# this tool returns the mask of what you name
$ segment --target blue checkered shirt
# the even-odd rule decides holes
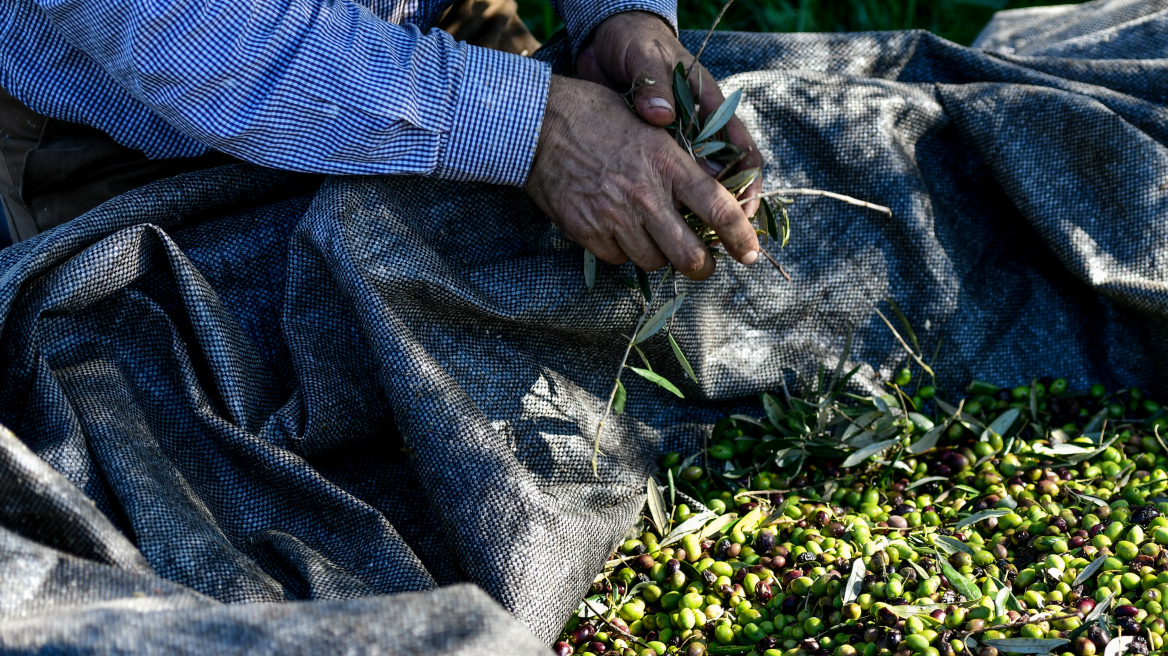
[[[256,0],[0,0],[0,86],[37,113],[98,128],[125,146],[142,151],[150,158],[191,157],[217,150],[269,167],[334,174],[423,174],[449,179],[521,185],[526,181],[540,129],[551,71],[545,64],[526,58],[459,43],[440,30],[421,31],[435,23],[452,0]],[[605,18],[620,11],[643,10],[659,14],[676,26],[675,0],[560,0],[557,4],[575,48]]]

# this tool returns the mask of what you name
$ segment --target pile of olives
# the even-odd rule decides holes
[[[670,452],[651,486],[647,517],[617,548],[552,650],[559,654],[640,656],[741,654],[755,656],[994,656],[1000,653],[1082,656],[1161,653],[1168,619],[1168,452],[1163,441],[1168,412],[1135,388],[1110,393],[1100,385],[1076,391],[1060,378],[1007,389],[975,381],[963,397],[944,402],[940,390],[925,384],[909,392],[911,374],[903,370],[890,385],[892,393],[865,398],[827,389],[801,398],[763,395],[764,417],[731,416],[717,424],[706,447],[687,458]]]

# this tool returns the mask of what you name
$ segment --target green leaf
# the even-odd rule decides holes
[[[914,482],[905,488],[906,491],[931,482],[936,482],[948,480],[949,477],[941,476],[934,476],[930,477],[925,477]]]
[[[847,468],[855,466],[865,461],[870,457],[887,449],[898,443],[900,439],[893,439],[873,444],[852,453],[840,466],[842,468]]]
[[[782,221],[781,222],[781,233],[780,248],[785,248],[789,241],[791,233],[790,217],[785,203],[779,202],[778,205]]]
[[[923,354],[921,347],[908,319],[900,309],[893,299],[890,297],[885,299],[889,304],[893,312],[900,322],[913,345],[917,353]]]
[[[619,415],[623,413],[624,411],[627,398],[627,393],[621,381],[617,380],[616,383],[616,390],[613,402],[612,409],[614,414]]]
[[[707,141],[697,144],[693,149],[693,154],[695,158],[704,158],[714,154],[725,148],[726,144],[725,142],[717,141]]]
[[[727,513],[720,516],[706,525],[699,533],[699,538],[704,539],[721,531],[728,526],[736,521],[739,516],[735,513]]]
[[[1029,654],[1045,654],[1058,652],[1060,647],[1070,644],[1070,640],[1060,639],[1006,638],[1008,639],[983,639],[982,644],[989,645],[1004,653]]]
[[[1091,578],[1102,566],[1108,556],[1104,555],[1100,555],[1082,570],[1076,577],[1073,582],[1072,587],[1078,586]]]
[[[596,256],[590,251],[585,248],[584,255],[584,276],[587,289],[591,290],[595,286],[596,272]]]
[[[647,380],[654,383],[681,398],[685,398],[681,391],[672,383],[656,373],[643,369],[625,365],[631,370]]]
[[[962,552],[973,556],[973,551],[969,546],[957,539],[952,537],[939,535],[934,535],[934,540],[938,547],[950,554],[957,552]]]
[[[992,518],[1001,517],[1011,513],[1012,511],[1008,509],[988,509],[973,514],[958,522],[953,530],[959,530],[964,527],[982,521]]]
[[[682,367],[691,381],[697,383],[696,376],[690,364],[686,358],[679,345],[671,333],[668,333],[667,336],[674,354],[678,362]]]
[[[650,517],[655,525],[660,535],[666,533],[668,526],[668,514],[665,507],[665,502],[655,480],[650,476],[647,481],[647,503],[650,513]]]
[[[675,105],[678,109],[678,120],[685,133],[692,124],[695,113],[695,105],[690,85],[686,77],[686,70],[683,64],[679,62],[674,70],[674,86],[673,90],[675,101]]]
[[[660,541],[659,546],[664,547],[674,543],[682,539],[685,535],[698,532],[704,525],[712,519],[718,516],[714,511],[706,511],[690,517],[679,525],[675,527]]]
[[[1119,656],[1127,652],[1131,644],[1135,640],[1136,636],[1121,636],[1116,637],[1109,641],[1105,649],[1103,656]]]
[[[777,219],[769,200],[763,198],[760,203],[760,208],[765,218],[766,228],[769,238],[776,242],[780,242],[782,238],[780,234]]]
[[[762,393],[762,399],[763,407],[766,413],[768,419],[774,426],[778,427],[785,416],[785,414],[778,399],[768,393]]]
[[[722,186],[734,193],[738,192],[753,182],[759,173],[759,169],[756,167],[744,170],[726,179],[721,182]]]
[[[694,138],[694,142],[702,142],[711,137],[721,129],[733,118],[742,95],[742,90],[740,89],[735,91],[724,101],[719,106],[715,111],[708,116],[700,133]]]
[[[943,573],[955,591],[972,601],[980,599],[983,595],[981,590],[970,580],[950,565],[947,560],[938,553],[936,558],[937,562],[941,567]]]
[[[647,303],[652,303],[653,298],[652,289],[647,273],[639,267],[635,267],[637,282],[639,289]]]
[[[908,451],[916,456],[934,448],[938,442],[945,429],[945,425],[941,424],[936,426],[928,431],[921,439],[913,443],[908,447]]]
[[[634,339],[634,343],[638,344],[653,336],[664,326],[666,322],[676,309],[680,307],[686,296],[684,292],[665,302],[651,318],[645,323],[637,334]]]
[[[865,574],[865,567],[862,558],[856,557],[853,563],[851,573],[843,589],[842,603],[847,604],[856,599],[860,594]]]
[[[989,432],[1002,436],[1013,424],[1017,420],[1021,413],[1018,408],[1011,408],[995,419],[986,429],[983,433],[980,441],[985,441],[989,439]]]

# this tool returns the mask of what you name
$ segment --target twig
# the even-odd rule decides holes
[[[714,21],[708,30],[691,64],[686,73],[686,80],[688,81],[690,76],[697,65],[702,54],[715,29],[734,0],[727,0],[717,15]]]
[[[594,448],[591,462],[595,478],[599,478],[598,469],[598,457],[600,453],[600,440],[604,425],[611,413],[617,391],[620,385],[621,376],[627,364],[628,358],[636,343],[636,337],[650,314],[651,305],[645,300],[643,304],[643,310],[633,331],[620,364],[604,413],[598,425],[594,441]],[[660,278],[652,291],[655,298],[663,282],[671,276],[673,270],[667,269],[666,273]]]
[[[604,624],[626,638],[646,648],[650,647],[638,638],[623,630],[609,621],[591,604],[587,598],[582,600],[588,607]]]
[[[854,205],[883,213],[891,217],[893,213],[890,208],[832,192],[814,189],[781,189],[758,194],[738,201],[740,205],[751,201],[773,196],[817,196],[830,198]]]
[[[726,178],[728,173],[732,171],[734,167],[744,160],[749,153],[750,149],[742,150],[734,160],[729,163],[715,176],[715,180],[720,182]]]
[[[927,372],[931,375],[934,375],[932,370],[908,345],[885,316],[878,308],[873,308],[879,317],[886,323],[893,335],[897,340],[917,363]]]
[[[591,462],[594,475],[598,479],[598,458],[600,451],[600,441],[604,425],[611,412],[620,383],[620,379],[628,360],[630,354],[635,344],[635,338],[648,316],[648,308],[641,315],[633,331],[633,336],[629,341],[623,356],[603,415],[598,425],[594,441],[594,448]]]
[[[956,635],[961,639],[993,630],[1000,630],[1003,628],[1009,628],[1049,621],[1055,621],[1063,619],[1075,618],[1082,619],[1081,614],[1075,613],[1051,617],[1044,617],[1038,616],[1033,618],[1029,618],[1025,621],[1015,622],[994,626],[988,626],[982,629],[963,632]]]
[[[760,248],[760,252],[774,265],[785,278],[790,283],[792,279],[789,274],[785,271],[779,262],[774,258],[766,251]]]

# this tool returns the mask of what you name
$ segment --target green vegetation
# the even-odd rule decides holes
[[[853,31],[926,29],[954,42],[969,45],[996,10],[1069,3],[1064,0],[744,0],[733,4],[719,26],[719,30],[781,32]],[[537,39],[544,41],[561,26],[548,0],[519,0],[520,14]],[[684,29],[708,29],[721,7],[721,2],[706,0],[680,0],[679,5],[679,24]]]
[[[1101,384],[1073,391],[1064,379],[1042,379],[1008,389],[975,380],[963,394],[950,394],[902,369],[888,385],[889,393],[863,397],[844,392],[849,376],[838,366],[833,373],[823,370],[800,395],[764,394],[757,416],[731,415],[716,424],[705,447],[693,454],[666,453],[657,476],[648,480],[646,512],[615,550],[553,648],[559,656],[997,656],[1010,653],[1067,656],[1161,655],[1168,631],[1168,458],[1161,434],[1168,426],[1168,410],[1136,388],[1109,393]]]

